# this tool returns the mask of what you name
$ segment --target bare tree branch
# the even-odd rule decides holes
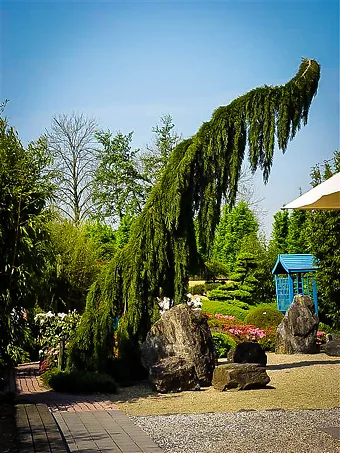
[[[53,153],[55,161],[54,166],[57,173],[56,182],[58,187],[57,192],[57,196],[58,208],[69,216],[74,223],[78,223],[84,217],[85,213],[89,211],[92,197],[91,190],[91,186],[97,163],[95,148],[96,141],[95,134],[97,127],[96,121],[81,114],[74,113],[69,116],[65,114],[53,117],[50,131],[46,131],[47,142],[50,150]]]

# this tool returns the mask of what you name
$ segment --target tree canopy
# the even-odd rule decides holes
[[[339,302],[340,298],[340,215],[339,211],[333,211],[321,210],[308,213],[305,229],[305,234],[308,239],[309,250],[316,258],[318,262],[317,279],[320,310],[320,314],[325,322],[332,324],[335,328],[340,329],[340,306]],[[322,170],[318,164],[311,171],[312,185],[315,186],[340,171],[340,151],[335,151],[332,161],[325,162]]]
[[[233,270],[236,258],[240,250],[243,238],[252,233],[256,233],[258,230],[258,223],[253,213],[245,201],[241,201],[234,207],[224,206],[219,224],[217,226],[212,252],[212,256],[213,260],[220,262],[228,266],[229,270]]]
[[[194,136],[179,143],[172,152],[160,179],[152,190],[143,210],[133,225],[128,244],[116,254],[106,271],[92,287],[87,298],[87,307],[82,318],[74,350],[100,368],[113,353],[113,325],[112,318],[116,315],[121,316],[118,329],[119,354],[132,357],[138,352],[138,345],[145,337],[150,327],[156,307],[156,300],[161,288],[163,293],[178,303],[184,301],[189,272],[201,263],[197,252],[194,222],[197,218],[199,241],[207,251],[211,248],[223,196],[233,205],[237,192],[237,186],[247,145],[249,149],[248,159],[253,172],[258,168],[263,172],[263,180],[267,182],[272,164],[276,136],[278,146],[283,152],[302,124],[307,123],[309,109],[317,90],[320,73],[320,66],[315,60],[303,59],[297,73],[285,86],[264,86],[253,90],[233,101],[228,105],[217,108],[210,121],[204,123]]]
[[[7,349],[17,337],[21,320],[19,313],[22,307],[34,306],[36,297],[37,282],[45,266],[44,258],[48,236],[45,226],[50,216],[47,203],[51,198],[53,186],[50,177],[46,170],[50,160],[46,147],[46,141],[42,138],[35,143],[31,142],[25,150],[14,128],[9,127],[5,119],[0,118],[0,263],[0,355],[5,356]]]

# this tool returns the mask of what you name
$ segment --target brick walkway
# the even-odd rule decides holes
[[[38,363],[17,366],[15,378],[16,390],[19,400],[17,408],[17,423],[21,445],[20,453],[54,453],[63,451],[89,453],[101,452],[110,453],[162,453],[162,451],[147,434],[134,424],[127,415],[117,409],[107,395],[73,395],[54,392],[42,387],[38,375]]]

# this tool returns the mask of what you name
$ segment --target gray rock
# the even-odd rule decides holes
[[[195,390],[200,390],[200,386],[193,363],[179,357],[174,356],[163,359],[150,368],[149,379],[157,391],[161,393],[176,392]]]
[[[267,363],[267,355],[259,344],[255,342],[244,342],[238,344],[233,354],[233,362],[238,363],[251,363],[260,364],[265,367]]]
[[[215,389],[221,391],[227,390],[233,388],[237,388],[241,390],[264,387],[271,381],[264,367],[257,364],[249,364],[231,363],[229,364],[221,365],[215,368],[213,376],[212,384]]]
[[[313,301],[309,296],[295,295],[293,302],[287,311],[282,321],[278,327],[276,337],[276,345],[275,352],[281,354],[285,354],[304,353],[308,354],[317,352],[318,350],[316,346],[317,334],[317,330],[319,321],[318,317],[315,313]]]
[[[331,340],[324,345],[324,351],[327,355],[331,356],[340,357],[340,341],[338,340]]]
[[[174,307],[164,313],[161,319],[154,324],[148,333],[145,341],[141,347],[141,356],[144,367],[148,370],[158,362],[165,358],[174,356],[182,358],[193,364],[201,386],[210,386],[215,365],[214,346],[210,330],[208,326],[206,317],[199,311],[191,310],[185,303]]]

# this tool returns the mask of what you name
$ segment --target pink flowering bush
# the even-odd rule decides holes
[[[213,315],[208,313],[205,313],[208,319],[208,324],[213,332],[224,332],[234,339],[237,344],[248,341],[257,341],[265,351],[275,351],[275,346],[276,330],[269,328],[270,327],[259,328],[252,324],[246,324],[243,322],[232,316],[217,314]]]
[[[248,341],[256,341],[265,337],[266,333],[262,330],[253,325],[238,325],[230,327],[225,327],[223,330],[232,334],[238,338],[241,342]]]
[[[317,344],[322,344],[326,343],[326,332],[321,331],[317,331]]]

